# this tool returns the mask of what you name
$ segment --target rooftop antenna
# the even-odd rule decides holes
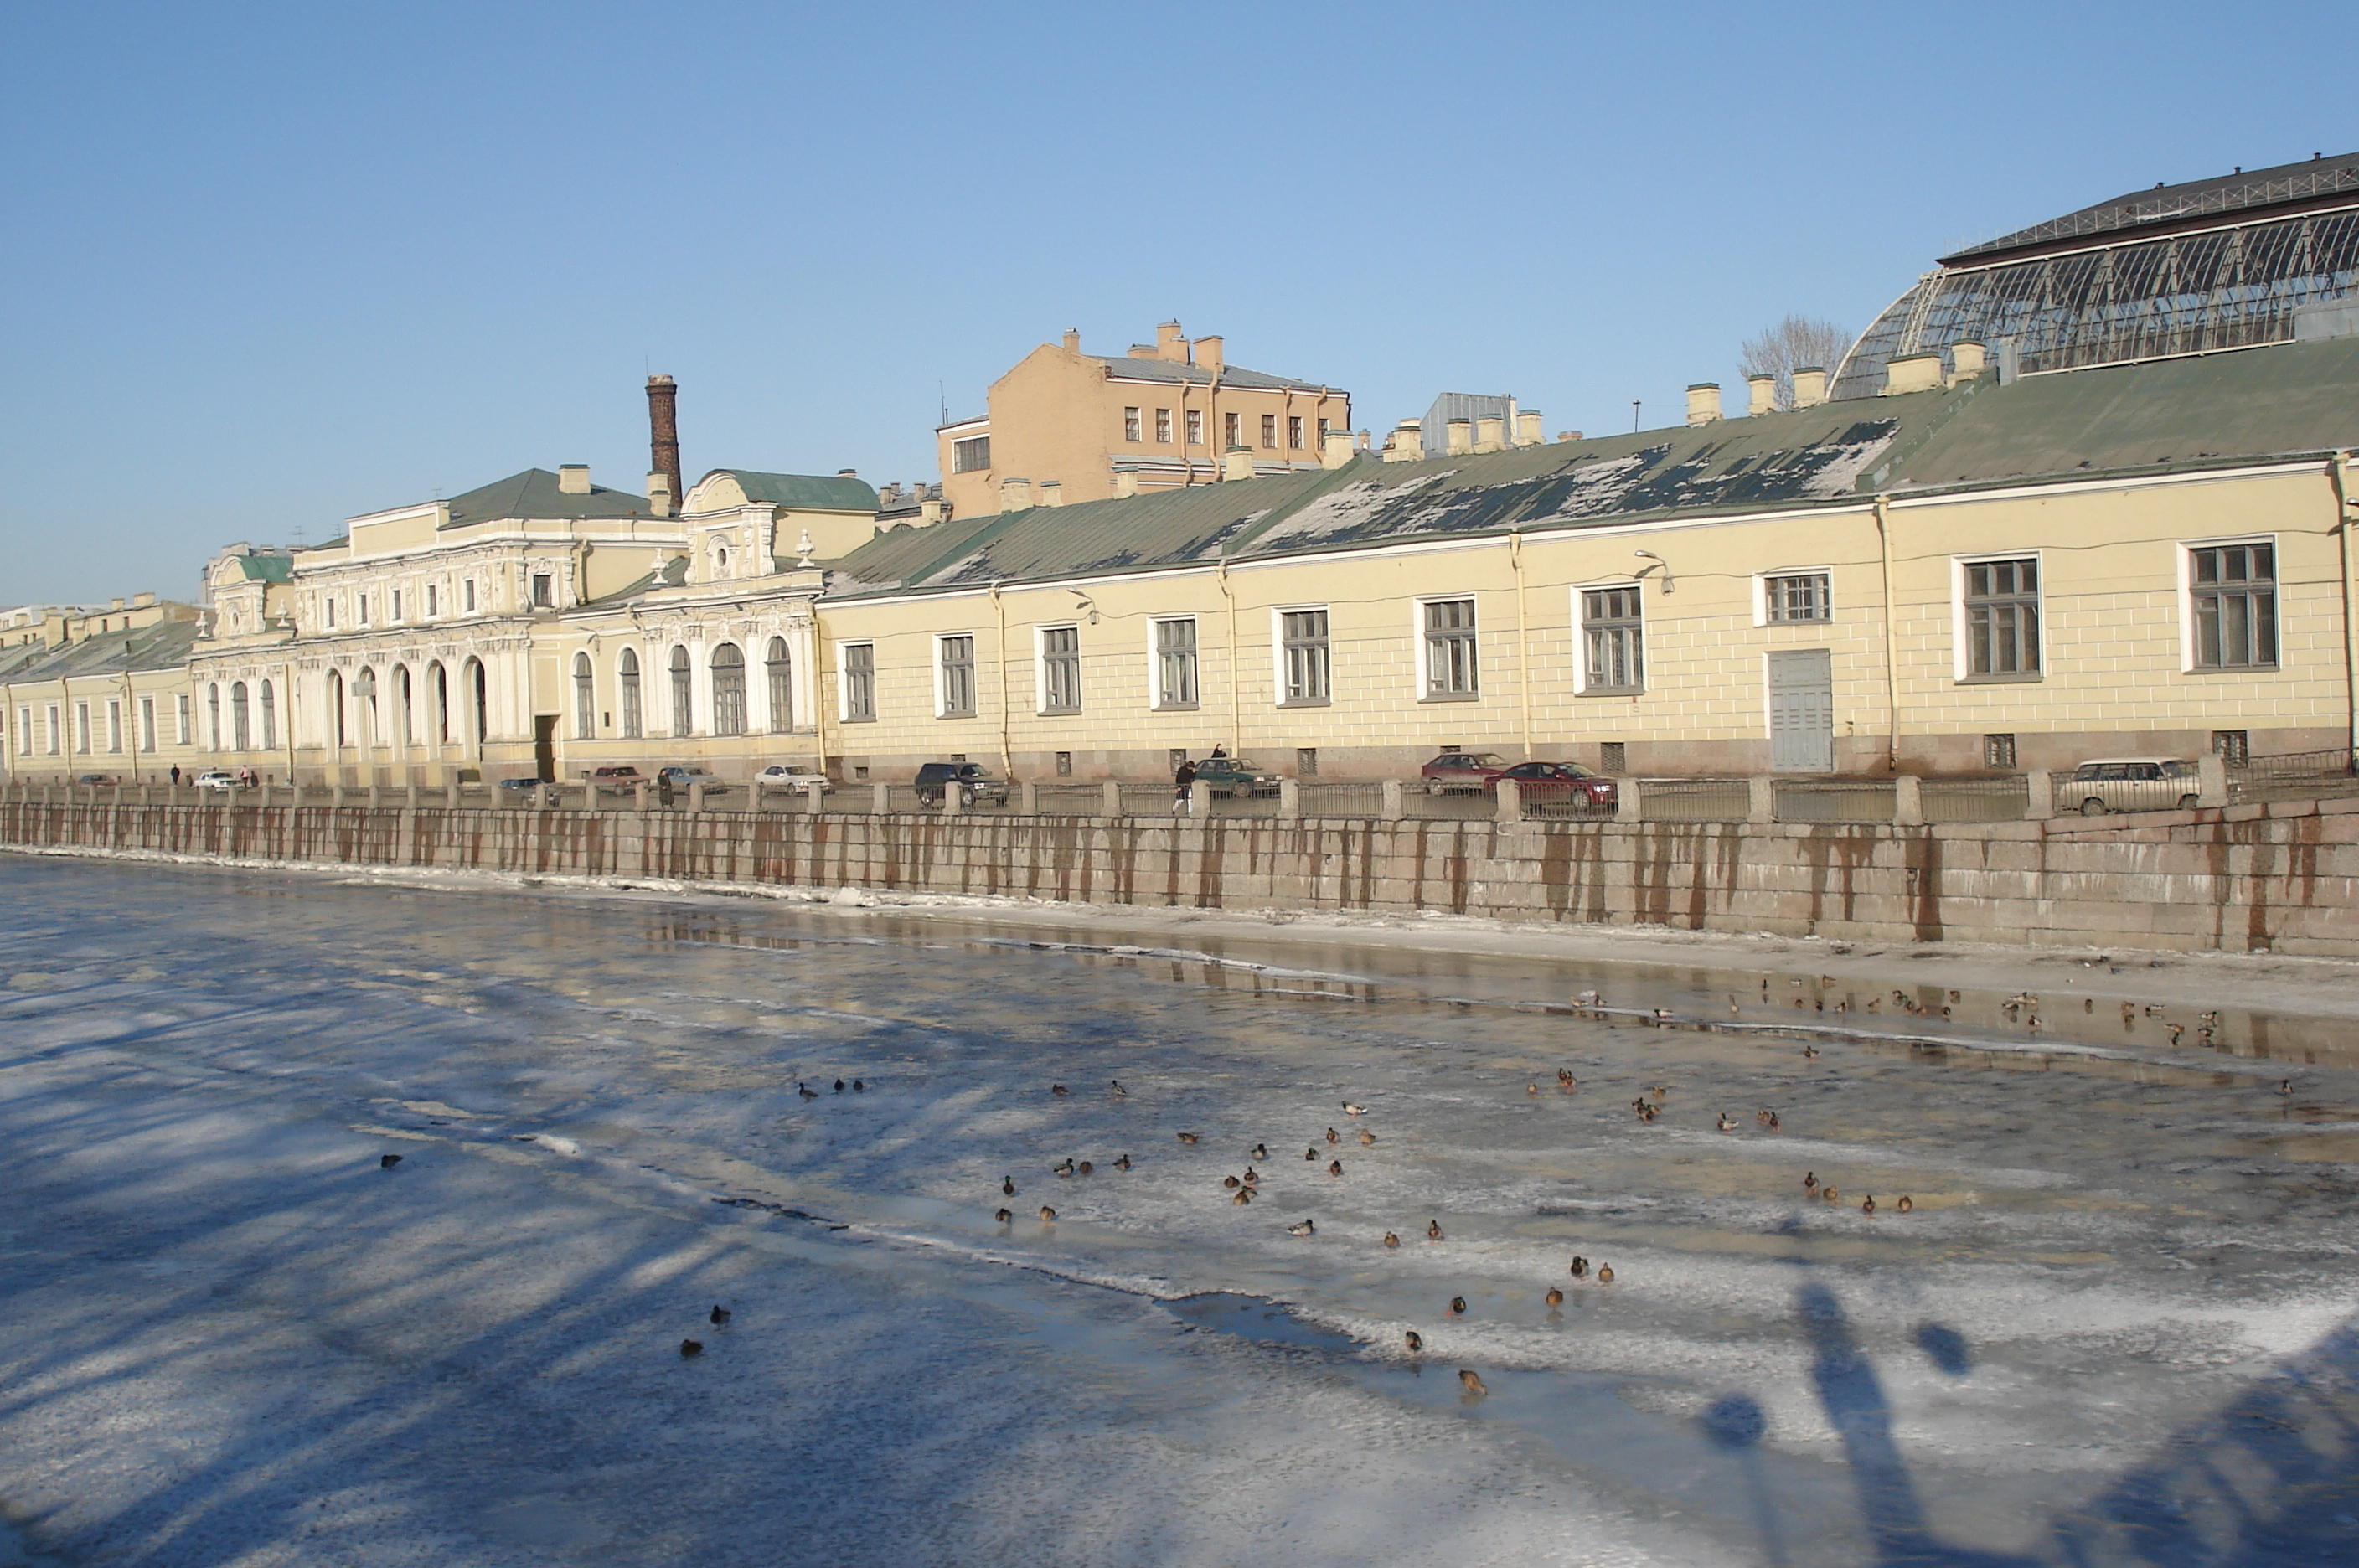
[[[948,418],[945,383],[938,381],[939,424],[946,426],[949,422]]]
[[[1641,399],[1633,399],[1632,404],[1634,412],[1633,417],[1633,433],[1637,433],[1639,427],[1639,411],[1641,405]]]

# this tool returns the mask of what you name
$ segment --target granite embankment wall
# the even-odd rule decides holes
[[[1520,920],[1630,923],[1879,940],[1955,940],[2359,956],[2359,799],[2079,819],[1924,826],[1718,822],[1534,822],[886,815],[6,802],[0,805],[0,844],[250,857],[294,863],[752,882],[1158,906],[1449,911]]]

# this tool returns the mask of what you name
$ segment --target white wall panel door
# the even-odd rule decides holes
[[[1778,650],[1767,655],[1768,703],[1772,769],[1778,772],[1827,772],[1832,770],[1832,721],[1831,653],[1828,649]]]

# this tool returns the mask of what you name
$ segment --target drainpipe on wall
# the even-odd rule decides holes
[[[1229,745],[1233,756],[1243,757],[1240,712],[1241,678],[1237,663],[1237,629],[1235,599],[1229,580],[1227,555],[1223,553],[1217,561],[1218,583],[1227,604],[1227,671],[1231,692],[1231,724]]]
[[[1882,572],[1882,624],[1887,691],[1888,735],[1886,771],[1897,773],[1900,733],[1893,593],[1893,561],[1886,497],[1880,494],[1873,497],[1874,517],[1878,536]]]
[[[828,642],[816,597],[810,603],[813,637],[812,667],[814,734],[817,752],[813,771],[823,777],[828,776],[825,728],[828,689],[826,656]]]
[[[1535,760],[1528,668],[1529,657],[1525,575],[1520,558],[1521,529],[1511,529],[1509,535],[1510,557],[1516,585],[1518,633],[1518,681],[1523,746],[1527,761]]]
[[[1009,688],[1006,626],[1000,583],[995,580],[990,585],[990,594],[994,604],[997,627],[997,676],[999,690],[1000,730],[1000,746],[1004,779],[1013,781],[1012,752],[1010,737]]]
[[[2349,744],[2359,748],[2359,625],[2354,625],[2354,609],[2359,609],[2359,583],[2354,583],[2354,571],[2359,571],[2359,552],[2354,552],[2352,535],[2354,526],[2359,526],[2359,500],[2354,500],[2351,476],[2351,455],[2348,451],[2336,452],[2329,468],[2337,503],[2337,524],[2342,544],[2343,604],[2346,639],[2346,689],[2349,721]]]

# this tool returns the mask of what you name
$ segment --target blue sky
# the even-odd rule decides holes
[[[2359,148],[2348,97],[2285,67],[2347,32],[2348,8],[2321,5],[119,5],[11,7],[0,62],[5,376],[0,376],[0,603],[194,592],[198,566],[221,543],[330,539],[344,516],[465,489],[523,468],[587,461],[600,482],[635,488],[647,465],[644,375],[677,376],[689,476],[720,466],[930,479],[940,385],[954,415],[979,411],[990,379],[1070,326],[1114,354],[1167,318],[1225,337],[1233,363],[1350,387],[1359,424],[1381,430],[1445,390],[1515,393],[1555,430],[1676,422],[1690,381],[1735,382],[1739,342],[1789,310],[1864,325],[1941,251],[2138,187]]]

